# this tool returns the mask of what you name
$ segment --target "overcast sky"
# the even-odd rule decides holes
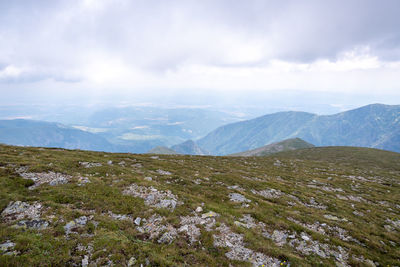
[[[324,92],[342,94],[378,95],[387,102],[400,104],[400,1],[396,0],[314,0],[278,1],[256,0],[237,1],[231,0],[81,0],[49,1],[33,0],[0,0],[0,90],[4,98],[12,102],[16,95],[79,96],[141,95],[190,93],[199,91],[210,96],[250,92],[263,94],[285,90],[301,92]]]

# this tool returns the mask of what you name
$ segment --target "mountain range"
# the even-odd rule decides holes
[[[179,154],[196,155],[210,155],[210,153],[199,146],[192,140],[189,140],[187,141],[177,145],[172,146],[171,149],[175,151]]]
[[[149,154],[159,154],[170,155],[181,154],[167,147],[163,146],[158,146],[152,149],[147,152]]]
[[[213,125],[223,124],[224,114],[216,113],[217,118],[208,126],[207,121],[209,116],[213,117],[215,113],[202,111],[197,117],[195,109],[186,109],[172,110],[163,117],[159,117],[163,110],[145,110],[143,114],[155,113],[153,117],[147,117],[141,122],[139,117],[130,118],[131,110],[119,111],[109,118],[104,116],[102,123],[98,114],[99,122],[92,118],[91,123],[80,126],[21,119],[0,121],[0,143],[27,146],[55,147],[112,152],[144,153],[157,146],[167,147],[181,154],[204,155],[227,155],[255,149],[284,140],[294,138],[299,138],[316,146],[353,146],[377,148],[400,152],[400,105],[392,105],[373,104],[356,109],[332,115],[318,115],[310,113],[294,111],[281,112],[265,115],[257,118],[224,125],[212,131],[204,137],[192,142],[194,136],[198,136]],[[179,117],[179,112],[188,113]],[[189,140],[181,143],[184,139]]]
[[[0,120],[0,143],[10,144],[14,145],[23,146],[57,147],[62,148],[101,151],[107,151],[111,152],[120,150],[116,146],[110,143],[104,138],[98,135],[63,125],[63,124],[29,120],[18,119],[16,120]]]
[[[230,124],[220,127],[213,131],[203,138],[197,140],[197,144],[214,155],[225,155],[258,148],[262,146],[283,140],[297,137],[317,146],[354,146],[376,148],[400,152],[400,105],[391,105],[373,104],[356,109],[332,115],[318,115],[310,113],[290,111],[271,114],[253,119]]]

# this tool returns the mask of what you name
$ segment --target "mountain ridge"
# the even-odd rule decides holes
[[[372,104],[355,109],[331,115],[318,115],[310,113],[292,111],[269,114],[249,120],[226,125],[218,128],[197,141],[198,145],[216,155],[223,155],[237,153],[241,151],[249,150],[282,140],[297,137],[302,139],[317,146],[354,146],[373,147],[395,151],[400,151],[400,145],[397,141],[400,137],[400,105]]]
[[[209,155],[211,154],[207,151],[201,148],[197,143],[192,140],[188,140],[184,142],[173,146],[172,145],[171,149],[181,154],[192,155]]]
[[[262,147],[251,150],[241,152],[228,155],[229,156],[242,156],[246,157],[255,156],[266,156],[272,154],[290,150],[302,149],[307,148],[314,147],[314,145],[310,144],[299,138],[290,138],[292,139],[288,139],[278,142],[273,143]]]

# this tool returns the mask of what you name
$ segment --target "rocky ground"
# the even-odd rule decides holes
[[[312,158],[313,149],[306,155],[283,154],[262,158],[199,157],[172,155],[134,155],[0,146],[0,266],[198,266],[400,266],[400,154],[367,149],[361,152],[357,148],[347,158],[323,157],[319,149],[317,158]]]

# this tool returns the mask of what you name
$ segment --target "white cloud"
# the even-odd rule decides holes
[[[398,94],[400,85],[398,74],[400,70],[399,43],[400,18],[395,11],[399,1],[386,1],[382,3],[366,0],[360,6],[357,0],[343,2],[331,1],[268,1],[249,0],[244,2],[223,0],[186,1],[93,0],[39,2],[24,6],[12,1],[0,10],[0,91],[8,90],[7,82],[23,82],[26,88],[45,88],[41,90],[79,93],[83,88],[95,94],[101,94],[108,90],[115,92],[141,92],[146,89],[159,90],[201,90],[226,93],[232,90],[274,91],[283,89],[340,92],[367,92],[378,89],[385,93]],[[371,17],[379,17],[379,21],[371,21]]]
[[[3,79],[17,78],[22,72],[23,70],[19,68],[12,65],[10,65],[4,68],[5,69],[0,70],[0,80]]]

